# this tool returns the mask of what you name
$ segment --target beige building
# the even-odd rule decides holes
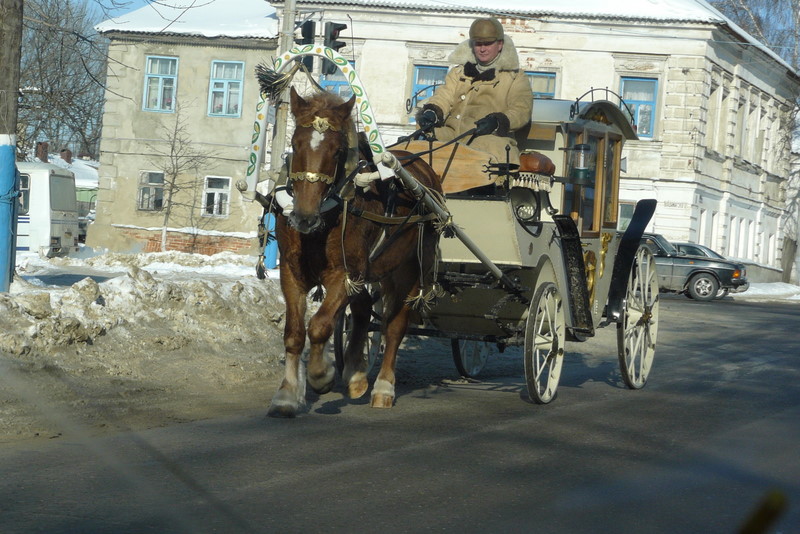
[[[253,74],[255,66],[275,55],[277,24],[274,9],[261,0],[239,0],[210,6],[217,9],[180,11],[148,6],[98,25],[98,31],[110,39],[108,77],[101,146],[100,171],[96,221],[88,228],[87,245],[125,252],[161,250],[162,228],[166,227],[167,249],[213,253],[223,250],[251,253],[255,250],[255,232],[262,209],[254,202],[244,202],[235,185],[245,174],[252,131],[254,103],[258,100],[259,89]]]
[[[658,198],[659,206],[650,229],[675,240],[694,241],[759,265],[763,280],[779,278],[784,234],[782,229],[790,155],[785,135],[789,113],[800,86],[798,76],[787,64],[701,0],[611,0],[599,3],[540,0],[504,0],[492,6],[473,0],[445,4],[430,0],[320,0],[296,3],[297,21],[312,20],[317,42],[322,42],[326,23],[333,22],[349,26],[338,36],[346,45],[338,51],[353,62],[365,86],[386,142],[413,130],[413,111],[447,72],[449,52],[467,36],[467,29],[475,16],[496,15],[515,44],[536,97],[574,100],[595,87],[595,99],[621,94],[634,113],[640,139],[625,144],[626,167],[621,187],[621,217],[641,198]],[[237,180],[247,166],[242,147],[249,141],[256,91],[251,74],[251,60],[261,60],[275,41],[250,39],[246,44],[261,47],[261,55],[238,45],[246,42],[234,40],[223,48],[213,39],[152,34],[136,36],[117,30],[104,32],[112,41],[112,53],[132,67],[119,82],[135,102],[121,100],[110,91],[104,130],[101,192],[107,190],[105,225],[134,245],[132,235],[143,228],[159,226],[158,213],[144,213],[133,201],[148,150],[141,139],[149,139],[164,114],[149,114],[140,107],[146,58],[157,55],[179,58],[178,94],[200,106],[193,116],[197,137],[208,151],[222,141],[231,164],[230,171],[214,173]],[[218,120],[206,114],[211,59],[233,60],[236,54],[247,64],[242,118]],[[212,220],[221,232],[251,232],[257,209],[242,203],[237,194],[231,194],[228,218]],[[336,75],[321,75],[321,82],[332,91],[347,90]],[[272,2],[280,19],[285,4]],[[320,71],[320,59],[315,59],[315,73]]]

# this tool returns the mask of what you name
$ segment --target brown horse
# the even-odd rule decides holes
[[[438,234],[429,219],[419,216],[421,204],[403,189],[398,179],[373,181],[366,190],[362,187],[345,188],[355,192],[345,204],[337,195],[343,181],[352,178],[351,171],[359,157],[356,129],[351,117],[355,96],[346,102],[330,93],[319,93],[305,99],[291,89],[291,109],[296,125],[292,138],[293,153],[289,170],[289,180],[293,194],[292,210],[277,217],[276,231],[280,254],[280,280],[286,306],[284,341],[285,347],[285,376],[271,403],[268,415],[278,417],[294,417],[304,404],[305,384],[300,360],[307,335],[310,343],[307,367],[307,382],[316,392],[325,393],[332,389],[335,379],[335,364],[324,346],[332,333],[337,315],[349,304],[354,324],[345,351],[342,378],[350,398],[360,398],[368,389],[364,352],[370,318],[372,300],[362,284],[379,283],[384,301],[382,326],[385,348],[381,368],[373,386],[371,401],[373,407],[390,408],[394,402],[395,367],[398,348],[407,330],[410,310],[409,303],[428,283],[436,249]],[[423,160],[415,159],[404,167],[427,188],[442,192],[436,173]],[[305,328],[307,295],[320,284],[325,288],[325,298]],[[416,216],[417,223],[387,224],[388,220]],[[376,214],[379,218],[367,218],[362,215]]]

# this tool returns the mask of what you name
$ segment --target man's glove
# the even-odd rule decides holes
[[[424,109],[416,118],[416,122],[420,129],[424,131],[430,130],[436,123],[438,119],[436,112],[432,109]]]
[[[493,133],[497,130],[499,126],[499,122],[497,117],[493,114],[489,114],[475,122],[476,127],[475,136],[479,136],[488,135]]]
[[[485,117],[475,122],[476,128],[475,137],[484,135],[493,134],[502,137],[508,136],[510,131],[510,122],[508,117],[504,114],[499,112],[489,114]]]

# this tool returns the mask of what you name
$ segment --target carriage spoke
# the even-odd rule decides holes
[[[537,403],[548,403],[554,398],[560,377],[563,360],[563,351],[565,336],[564,318],[561,297],[554,283],[548,282],[539,287],[530,309],[535,311],[529,318],[526,327],[525,362],[526,378],[530,397]]]
[[[630,273],[624,306],[622,319],[618,326],[618,352],[620,368],[626,385],[633,389],[639,389],[645,385],[653,360],[657,332],[658,310],[658,289],[655,263],[648,249],[641,247],[636,254],[634,266]]]

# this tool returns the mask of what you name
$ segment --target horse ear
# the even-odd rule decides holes
[[[300,112],[301,109],[307,105],[307,103],[297,92],[293,85],[290,88],[290,105],[293,115],[297,116]]]
[[[335,108],[336,113],[339,114],[342,120],[346,120],[350,116],[356,100],[356,96],[354,94],[348,101],[343,103],[339,105]]]

